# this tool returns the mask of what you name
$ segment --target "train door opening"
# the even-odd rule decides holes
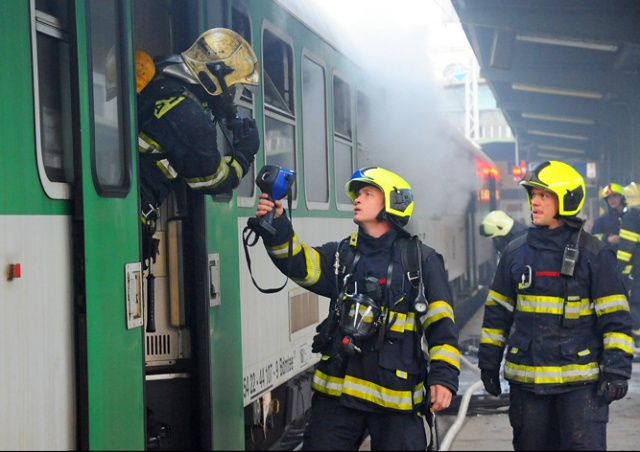
[[[144,261],[144,287],[146,307],[144,331],[144,354],[146,429],[146,447],[150,450],[212,450],[211,391],[210,386],[208,288],[204,201],[203,196],[194,194],[178,183],[177,187],[159,208],[153,239],[158,250],[155,259]],[[201,31],[197,18],[199,2],[140,0],[133,3],[133,27],[134,47],[144,51],[154,58],[178,54],[189,47]],[[145,240],[144,231],[140,240]]]

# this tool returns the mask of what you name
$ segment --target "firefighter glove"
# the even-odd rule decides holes
[[[628,388],[628,382],[619,375],[607,373],[603,373],[600,380],[599,387],[599,393],[605,395],[607,405],[616,400],[622,399],[627,394]]]
[[[494,396],[499,396],[502,392],[500,383],[499,370],[495,370],[481,369],[481,379],[484,385],[486,391],[490,394]]]
[[[245,170],[253,161],[254,157],[258,150],[260,145],[260,140],[255,120],[246,118],[244,118],[241,125],[234,130],[234,158],[239,161]]]
[[[331,327],[329,318],[327,318],[317,325],[316,330],[317,334],[313,337],[312,348],[312,353],[324,353],[327,346],[331,344],[332,335],[330,329]]]

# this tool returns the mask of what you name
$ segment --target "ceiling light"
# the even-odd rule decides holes
[[[558,138],[574,139],[577,140],[586,141],[590,138],[583,135],[574,135],[558,133],[544,131],[540,130],[532,129],[530,130],[526,130],[526,132],[533,135],[546,136]]]
[[[594,125],[596,121],[586,118],[572,117],[551,115],[534,113],[523,112],[521,115],[523,118],[563,122],[579,124]]]
[[[517,90],[524,91],[547,94],[561,95],[597,99],[602,99],[604,94],[594,91],[581,91],[562,88],[533,85],[518,83],[512,83],[512,89]]]
[[[516,35],[516,40],[521,41],[543,44],[587,49],[592,50],[615,52],[618,50],[618,45],[610,43],[566,38],[557,38],[541,36],[525,35]]]
[[[586,150],[582,149],[579,149],[562,147],[558,146],[542,145],[537,145],[538,148],[542,149],[560,151],[568,153],[579,154],[584,154]]]

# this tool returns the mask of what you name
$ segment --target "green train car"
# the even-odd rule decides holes
[[[375,136],[387,125],[376,122],[378,86],[321,23],[306,2],[260,0],[25,0],[0,2],[0,52],[3,56],[0,165],[0,258],[5,273],[0,283],[0,336],[3,348],[0,376],[0,450],[256,450],[296,448],[311,404],[310,374],[319,357],[310,351],[315,328],[327,313],[329,303],[287,281],[282,290],[267,294],[258,289],[278,287],[286,281],[268,260],[262,246],[249,247],[243,233],[248,219],[254,216],[259,192],[254,179],[265,163],[296,171],[291,214],[300,239],[314,245],[352,233],[352,207],[344,191],[345,182],[358,167],[378,164],[375,156],[385,154],[390,166],[411,181],[441,170],[430,165],[430,153],[443,152],[469,184],[452,188],[447,196],[460,197],[462,208],[438,215],[427,206],[411,227],[444,255],[452,286],[461,301],[489,276],[495,259],[489,242],[477,238],[478,219],[496,206],[495,166],[482,152],[444,127],[419,164],[422,176],[411,174],[393,140]],[[155,264],[155,331],[147,332],[147,276],[141,261],[139,188],[134,53],[139,48],[155,57],[181,53],[204,31],[216,27],[232,28],[250,41],[259,59],[261,83],[257,93],[245,93],[237,106],[241,116],[256,118],[262,142],[252,171],[232,195],[212,197],[188,191],[182,204],[172,195],[161,208],[159,259]],[[118,89],[115,97],[105,95],[112,76]],[[219,132],[218,149],[229,149]]]

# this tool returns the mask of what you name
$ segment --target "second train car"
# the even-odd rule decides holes
[[[310,405],[310,372],[318,358],[310,350],[315,327],[327,313],[328,300],[320,299],[288,282],[282,290],[266,294],[258,289],[279,287],[284,281],[259,246],[245,248],[243,232],[257,205],[256,175],[266,163],[296,172],[291,215],[300,239],[313,244],[344,237],[354,229],[351,207],[343,186],[355,168],[377,163],[374,148],[395,149],[393,143],[373,141],[372,133],[384,125],[370,120],[378,98],[368,75],[326,31],[333,28],[315,26],[302,2],[222,0],[33,0],[21,2],[0,2],[0,15],[7,20],[0,30],[0,48],[6,68],[0,74],[4,102],[0,112],[4,135],[1,147],[0,258],[4,270],[0,288],[2,354],[0,422],[3,427],[1,450],[90,450],[258,450],[293,447]],[[147,279],[141,258],[134,51],[140,48],[156,58],[185,51],[205,29],[229,27],[250,41],[259,60],[261,83],[257,93],[246,92],[238,104],[240,114],[257,120],[262,143],[253,170],[232,195],[214,197],[187,191],[185,205],[171,196],[161,209],[159,258],[155,264],[155,331],[147,331]],[[490,274],[494,259],[490,242],[478,237],[477,222],[496,205],[495,165],[477,148],[443,126],[423,160],[425,167],[439,149],[446,149],[457,173],[472,184],[447,187],[447,196],[465,200],[460,208],[437,213],[424,192],[415,195],[426,200],[412,222],[412,231],[442,253],[460,306]],[[115,56],[116,96],[106,96],[109,60]],[[411,182],[419,179],[397,159],[387,160]],[[228,148],[220,132],[218,148]]]

